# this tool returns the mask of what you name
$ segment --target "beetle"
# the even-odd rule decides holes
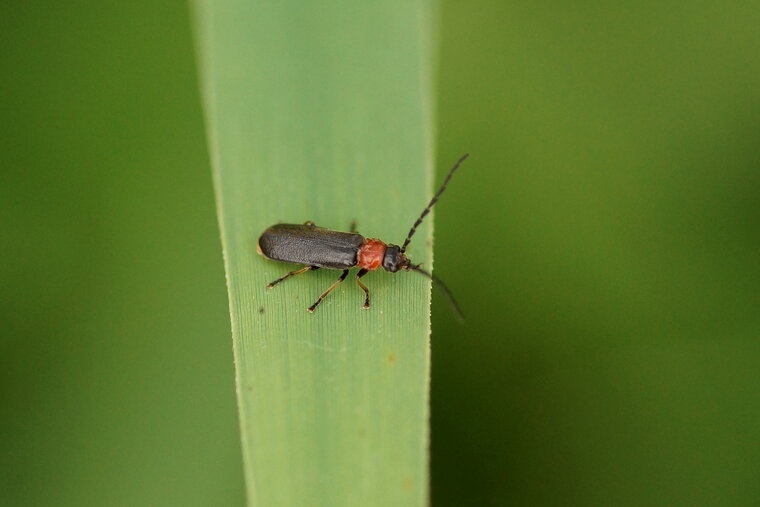
[[[413,264],[405,254],[407,248],[418,227],[445,190],[454,173],[469,155],[465,154],[456,163],[449,172],[441,186],[411,228],[402,246],[386,243],[376,238],[366,238],[356,232],[355,221],[351,227],[351,232],[341,232],[316,226],[314,222],[308,221],[303,224],[277,224],[270,227],[263,232],[257,242],[257,252],[268,259],[304,265],[302,268],[290,272],[268,284],[267,288],[272,288],[288,278],[305,272],[322,268],[342,271],[340,277],[306,310],[312,313],[328,294],[347,278],[350,268],[356,267],[360,268],[355,277],[357,283],[365,294],[364,309],[370,309],[370,292],[360,279],[370,271],[375,270],[382,266],[386,271],[393,273],[401,270],[418,272],[426,276],[441,287],[449,298],[457,316],[461,317],[462,313],[451,292],[443,282],[418,264]]]

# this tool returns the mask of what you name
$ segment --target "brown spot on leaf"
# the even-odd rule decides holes
[[[392,352],[387,355],[387,361],[390,365],[394,365],[396,361],[396,355]]]

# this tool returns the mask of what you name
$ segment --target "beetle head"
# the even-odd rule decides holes
[[[383,260],[383,268],[390,272],[396,272],[400,269],[407,269],[410,263],[406,256],[404,254],[399,246],[390,244],[386,248]]]

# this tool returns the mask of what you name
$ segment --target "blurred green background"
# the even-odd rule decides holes
[[[439,293],[434,298],[432,410],[432,504],[437,505],[760,505],[760,118],[760,5],[756,2],[628,2],[623,4],[444,0],[441,9],[438,97],[438,176],[464,151],[473,154],[436,210],[436,272],[454,289],[468,317],[459,327]],[[0,505],[240,505],[244,502],[225,285],[195,72],[188,8],[183,2],[5,2],[0,9],[0,256]]]

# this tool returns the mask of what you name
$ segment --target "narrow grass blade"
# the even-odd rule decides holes
[[[255,253],[258,234],[277,222],[296,223],[312,220],[321,226],[345,231],[355,219],[362,234],[399,244],[432,193],[431,53],[430,30],[433,9],[428,0],[394,0],[379,2],[284,0],[261,2],[230,0],[215,2],[197,0],[194,4],[201,80],[228,282],[246,482],[250,506],[423,506],[427,501],[430,280],[416,273],[372,273],[363,279],[372,292],[372,309],[362,310],[363,294],[351,276],[311,315],[305,310],[341,273],[322,269],[295,277],[270,290],[265,285],[295,267],[266,260]],[[412,242],[408,256],[430,268],[432,223],[426,223]]]

